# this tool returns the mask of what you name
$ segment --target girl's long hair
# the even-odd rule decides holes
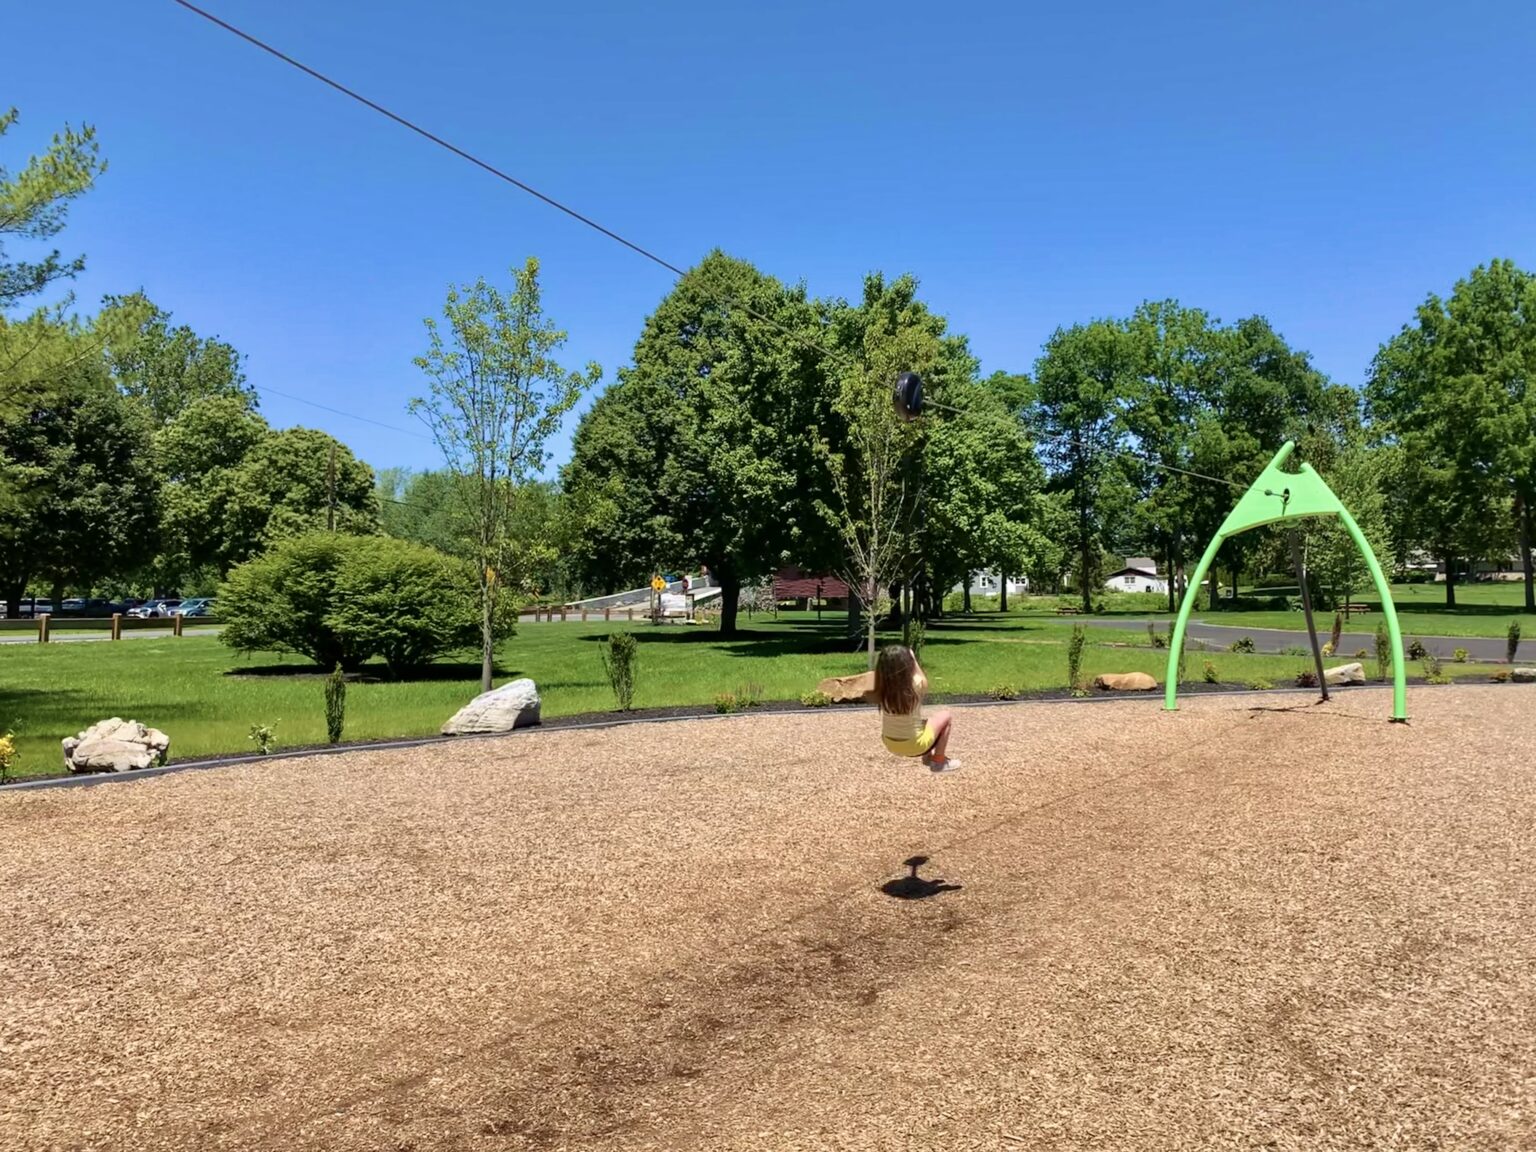
[[[903,715],[915,712],[921,702],[915,681],[916,659],[910,648],[900,645],[891,645],[881,650],[875,666],[874,685],[878,706],[881,711],[895,715]]]

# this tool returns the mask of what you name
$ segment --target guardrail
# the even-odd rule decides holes
[[[0,635],[27,632],[35,633],[38,643],[47,643],[53,635],[63,632],[108,632],[111,640],[120,640],[124,631],[169,630],[175,638],[184,635],[185,621],[192,620],[192,627],[215,626],[221,622],[215,617],[186,617],[178,615],[163,617],[133,617],[117,613],[111,617],[57,617],[50,614],[41,614],[34,618],[0,618]]]

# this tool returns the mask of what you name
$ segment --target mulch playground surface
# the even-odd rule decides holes
[[[1357,689],[1329,703],[1205,695],[1166,715],[1152,699],[961,710],[955,745],[967,767],[943,778],[883,753],[869,711],[744,716],[599,731],[532,731],[497,740],[238,766],[94,788],[0,794],[0,1149],[512,1149],[1519,1149],[1536,1142],[1536,691],[1442,687],[1410,695],[1411,725],[1388,725],[1389,694]],[[921,854],[923,882],[901,884],[904,858]]]

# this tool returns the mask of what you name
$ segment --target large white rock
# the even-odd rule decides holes
[[[1326,683],[1331,686],[1352,685],[1362,685],[1367,683],[1362,663],[1354,662],[1326,670],[1325,675]]]
[[[65,765],[70,772],[122,772],[164,764],[167,759],[169,738],[165,733],[137,722],[114,717],[99,723],[62,742]]]
[[[441,731],[446,735],[507,732],[520,727],[539,725],[541,701],[533,680],[525,678],[513,681],[478,696],[443,725]]]
[[[1536,669],[1530,668],[1514,668],[1511,672],[1511,680],[1514,682],[1536,682]]]

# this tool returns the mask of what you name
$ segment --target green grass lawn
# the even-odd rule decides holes
[[[241,657],[210,636],[0,647],[0,731],[15,730],[21,758],[18,775],[59,772],[61,766],[60,740],[109,715],[136,719],[169,733],[173,760],[255,750],[248,736],[253,723],[273,726],[278,748],[324,743],[323,674],[301,658],[272,655]],[[788,616],[750,622],[746,636],[726,641],[713,631],[682,626],[630,626],[640,642],[635,708],[711,704],[720,693],[749,691],[765,700],[796,700],[827,676],[860,673],[866,661],[842,636],[840,621]],[[1066,686],[1066,645],[1072,621],[1009,612],[930,624],[923,656],[936,696],[984,694],[1005,683],[1025,692]],[[616,624],[525,624],[500,652],[497,683],[524,675],[537,681],[547,717],[611,710],[614,704],[599,658],[599,639]],[[435,734],[446,719],[479,691],[478,664],[465,660],[437,665],[429,675],[394,683],[372,673],[348,686],[345,739],[351,741]],[[1145,671],[1163,682],[1167,652],[1151,648],[1144,630],[1090,629],[1083,667],[1086,678],[1104,672]],[[1308,661],[1295,656],[1237,654],[1189,650],[1186,675],[1197,682],[1208,659],[1222,681],[1288,683]],[[1446,665],[1456,675],[1486,675],[1487,669]]]

